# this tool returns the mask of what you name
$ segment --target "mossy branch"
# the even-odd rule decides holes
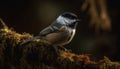
[[[73,53],[62,51],[60,51],[60,56],[57,56],[55,52],[51,46],[46,41],[42,40],[40,40],[34,41],[28,44],[21,46],[19,44],[32,37],[31,35],[27,33],[21,34],[17,33],[14,31],[8,28],[6,24],[1,20],[0,25],[0,69],[7,69],[5,68],[14,69],[108,69],[113,68],[113,67],[117,69],[120,68],[120,64],[117,62],[112,62],[107,58],[104,59],[99,62],[95,62],[90,60],[90,58],[86,55],[78,55]]]

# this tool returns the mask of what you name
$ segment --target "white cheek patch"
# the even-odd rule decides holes
[[[67,24],[65,22],[65,18],[60,16],[57,18],[57,22],[61,24]]]
[[[68,24],[74,23],[76,20],[74,18],[74,20],[66,18],[64,21]]]
[[[70,24],[76,21],[74,18],[74,20],[67,18],[65,18],[61,16],[60,15],[57,19],[57,22],[64,25],[69,24]]]

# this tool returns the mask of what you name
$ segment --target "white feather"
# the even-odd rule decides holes
[[[70,38],[68,42],[68,43],[71,42],[71,41],[73,38],[75,34],[76,30],[74,28],[71,33],[72,33]]]
[[[70,24],[76,21],[75,19],[71,19],[60,16],[57,18],[57,22],[61,24],[65,25],[67,24],[65,23]]]

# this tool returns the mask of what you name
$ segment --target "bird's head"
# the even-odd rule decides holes
[[[77,16],[78,15],[73,14],[75,13],[68,12],[66,12],[62,14],[57,18],[57,23],[68,26],[72,28],[75,28],[78,22],[80,22],[80,21]]]

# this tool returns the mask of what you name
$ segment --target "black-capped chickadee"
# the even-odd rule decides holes
[[[50,25],[41,31],[38,36],[32,37],[34,38],[29,39],[19,45],[23,45],[28,43],[36,39],[43,39],[49,42],[50,43],[52,44],[50,45],[57,46],[61,46],[62,48],[62,46],[67,44],[70,43],[73,38],[75,34],[77,23],[81,20],[78,19],[77,15],[73,14],[75,13],[68,12],[66,12],[57,17],[57,19]]]

